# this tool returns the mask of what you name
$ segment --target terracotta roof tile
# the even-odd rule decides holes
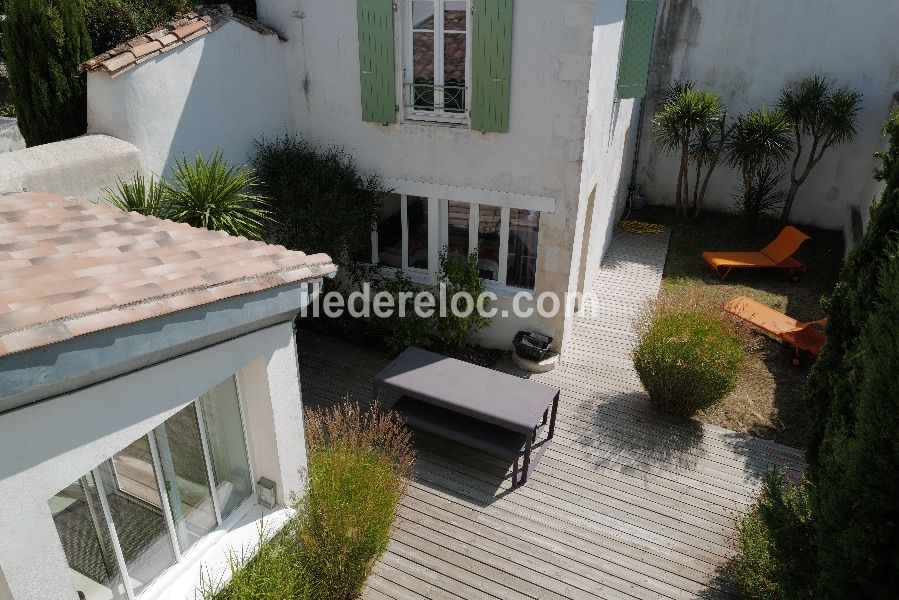
[[[310,255],[169,221],[122,212],[114,208],[50,194],[26,193],[0,196],[0,231],[3,239],[11,239],[0,252],[0,356],[51,344],[59,341],[228,298],[332,274],[337,270],[326,254]]]
[[[139,63],[218,29],[227,22],[232,20],[240,23],[263,35],[278,35],[276,32],[251,19],[233,13],[229,5],[209,5],[197,7],[196,11],[182,15],[146,33],[136,37],[82,63],[78,68],[80,72],[103,71],[114,77],[129,70]]]

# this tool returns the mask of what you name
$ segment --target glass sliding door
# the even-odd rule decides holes
[[[77,590],[88,600],[132,600],[167,569],[181,560],[186,551],[253,495],[253,484],[236,381],[233,375],[172,416],[148,434],[136,440],[49,499],[48,503]]]
[[[88,600],[119,600],[127,597],[111,535],[92,473],[88,473],[52,497],[48,502],[76,588]]]
[[[161,468],[178,543],[182,553],[218,524],[214,502],[211,494],[207,464],[201,437],[195,404],[191,403],[154,430]]]
[[[158,473],[154,466],[148,436],[143,436],[94,470],[99,477],[126,566],[129,581],[135,594],[139,593],[145,586],[176,562],[176,554],[160,492]]]
[[[230,377],[199,399],[211,461],[215,491],[222,518],[226,517],[253,493],[253,482],[250,471],[235,377]]]

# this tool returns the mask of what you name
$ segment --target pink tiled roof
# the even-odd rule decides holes
[[[87,334],[230,298],[334,273],[337,269],[326,254],[311,255],[227,234],[122,211],[105,205],[71,199],[53,194],[26,193],[0,196],[0,356],[31,349]]]
[[[77,69],[82,72],[93,71],[103,71],[114,77],[129,70],[138,64],[159,54],[168,51],[213,31],[230,20],[234,20],[263,34],[276,34],[274,31],[249,18],[234,14],[228,5],[199,6],[195,12],[184,14],[173,20],[84,62]]]

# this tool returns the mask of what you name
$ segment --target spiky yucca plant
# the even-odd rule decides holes
[[[764,171],[774,171],[785,162],[792,148],[791,131],[790,123],[784,112],[778,109],[768,109],[763,107],[738,117],[731,129],[726,146],[727,161],[740,173],[742,185],[743,203],[752,203],[752,199],[756,196],[755,187]]]
[[[166,194],[172,207],[172,219],[198,227],[224,231],[230,234],[256,240],[262,239],[269,212],[266,208],[266,198],[253,192],[259,184],[252,171],[224,161],[221,151],[217,151],[207,160],[198,153],[192,163],[185,157],[175,162],[171,170],[171,180]]]
[[[164,219],[170,219],[173,215],[173,211],[167,195],[167,189],[164,181],[158,180],[153,176],[148,179],[138,172],[129,182],[118,176],[115,188],[106,187],[102,189],[106,202],[126,212],[133,212],[147,216],[153,216]]]

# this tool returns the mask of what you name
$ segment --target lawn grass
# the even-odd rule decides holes
[[[673,211],[663,207],[649,207],[639,213],[635,212],[629,218],[664,224],[670,227],[672,233],[660,293],[671,297],[681,294],[696,294],[718,306],[740,295],[745,295],[802,321],[822,318],[821,299],[832,292],[844,254],[842,232],[803,226],[798,228],[811,236],[795,256],[809,268],[798,283],[790,283],[786,272],[775,270],[755,270],[733,271],[723,283],[699,256],[705,250],[729,251],[759,250],[775,238],[781,227],[775,222],[762,222],[753,230],[740,217],[706,211],[697,220],[684,223],[675,222]],[[735,389],[719,405],[695,415],[701,421],[800,448],[804,445],[807,420],[803,391],[808,372],[808,360],[800,369],[791,365],[792,350],[780,342],[759,333],[758,349],[750,354]]]

